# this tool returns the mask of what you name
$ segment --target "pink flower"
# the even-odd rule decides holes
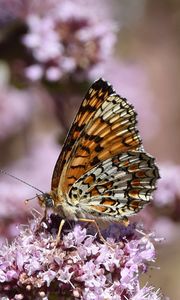
[[[53,295],[57,297],[68,297],[73,300],[75,295],[80,299],[88,300],[99,299],[112,299],[116,300],[127,299],[137,300],[148,299],[153,299],[157,300],[162,299],[159,294],[147,286],[141,289],[139,286],[139,280],[140,274],[147,271],[148,263],[153,263],[155,254],[153,243],[149,236],[142,235],[135,230],[130,238],[123,237],[116,244],[110,236],[108,241],[111,241],[111,247],[100,242],[98,236],[94,236],[79,224],[75,225],[72,229],[68,229],[66,225],[63,229],[61,240],[57,246],[55,246],[55,234],[53,238],[52,232],[58,229],[58,225],[59,217],[51,215],[51,219],[47,220],[46,230],[43,225],[36,233],[37,224],[40,220],[34,219],[29,228],[22,230],[11,246],[3,245],[0,250],[0,297],[6,296],[9,299],[15,299],[20,295],[28,299],[38,299],[41,292],[48,300]]]
[[[54,3],[46,13],[35,12],[33,11],[28,13],[24,20],[28,27],[28,32],[23,38],[23,43],[33,55],[35,64],[31,64],[26,70],[26,75],[33,80],[37,80],[43,77],[50,81],[56,81],[65,76],[70,75],[77,77],[91,77],[95,69],[98,70],[100,65],[102,66],[111,54],[115,41],[115,35],[116,27],[110,19],[106,11],[106,2],[102,0],[98,3],[94,1],[89,2],[79,0],[75,3],[71,0],[67,0]]]
[[[130,299],[133,300],[158,300],[162,299],[162,295],[161,295],[159,290],[155,291],[155,290],[153,287],[149,286],[145,285],[147,286],[145,286],[137,291],[137,293]],[[164,300],[168,300],[167,298],[163,297]]]

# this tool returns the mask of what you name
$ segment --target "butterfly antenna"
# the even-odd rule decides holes
[[[36,198],[38,198],[36,197],[41,195],[37,195],[31,198],[29,198],[25,200],[25,204],[28,204],[28,202]]]
[[[17,177],[11,174],[10,174],[7,172],[1,169],[0,168],[0,173],[4,174],[8,176],[21,182],[27,185],[28,186],[29,186],[42,194],[44,194],[44,192],[32,185]]]

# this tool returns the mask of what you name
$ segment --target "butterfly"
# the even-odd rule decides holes
[[[55,166],[52,178],[51,192],[38,197],[40,204],[47,208],[51,208],[64,219],[75,220],[83,220],[95,223],[100,220],[115,222],[122,220],[126,220],[129,216],[138,213],[152,198],[152,193],[156,187],[156,182],[159,177],[159,173],[153,157],[145,152],[136,125],[137,121],[135,112],[133,106],[128,103],[126,99],[118,95],[108,83],[101,78],[92,84],[87,93],[81,105],[67,136],[61,152]]]

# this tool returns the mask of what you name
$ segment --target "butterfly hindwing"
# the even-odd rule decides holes
[[[100,163],[91,170],[83,175],[72,187],[69,193],[69,196],[72,202],[78,199],[81,212],[85,214],[85,215],[90,214],[95,218],[103,218],[119,219],[137,213],[146,204],[152,199],[152,193],[155,189],[156,180],[159,176],[157,167],[154,163],[154,159],[144,152],[134,151],[130,151],[114,156]]]

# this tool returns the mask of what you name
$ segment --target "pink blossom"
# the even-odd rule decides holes
[[[43,293],[44,297],[50,298],[52,294],[57,296],[74,298],[75,294],[79,299],[89,300],[98,299],[124,299],[139,300],[154,299],[156,300],[163,299],[158,292],[147,286],[141,289],[139,286],[139,280],[140,274],[148,270],[148,263],[153,263],[155,256],[153,242],[150,237],[139,233],[135,230],[130,238],[123,237],[116,244],[109,235],[109,241],[111,241],[111,247],[100,242],[98,236],[94,236],[79,224],[75,225],[71,224],[72,229],[68,229],[66,225],[63,229],[61,240],[56,247],[55,240],[56,235],[52,235],[53,230],[58,230],[58,223],[59,217],[51,215],[51,219],[47,220],[46,229],[42,226],[36,231],[39,220],[35,219],[31,222],[30,227],[21,230],[20,234],[10,246],[4,244],[0,250],[0,297],[6,296],[8,300],[14,298],[19,295],[28,299],[39,299],[39,293]],[[88,251],[90,248],[95,250]]]
[[[153,287],[149,286],[145,285],[147,286],[145,286],[137,291],[136,295],[135,295],[130,299],[133,300],[158,300],[162,299],[162,295],[161,295],[159,290],[155,291],[155,289]],[[165,299],[167,298],[163,297],[164,300],[167,300]]]
[[[47,14],[33,11],[28,13],[24,20],[28,27],[28,32],[23,38],[23,43],[32,54],[34,58],[34,64],[31,64],[26,70],[26,74],[30,79],[35,80],[39,79],[43,77],[50,81],[56,81],[66,75],[73,75],[76,77],[91,77],[95,69],[98,70],[100,65],[104,64],[112,52],[115,41],[115,35],[116,27],[106,12],[106,6],[107,4],[105,0],[101,0],[100,3],[77,0],[75,4],[72,0],[65,1],[57,2],[52,5],[51,10],[47,10]],[[100,9],[97,15],[98,6]]]

